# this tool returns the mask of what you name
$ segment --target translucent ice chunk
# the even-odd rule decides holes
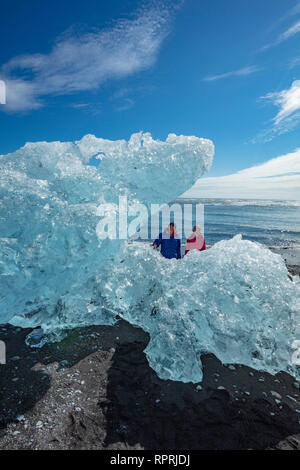
[[[47,339],[44,335],[43,329],[41,328],[36,328],[38,329],[34,329],[30,334],[29,333],[26,339],[26,344],[32,347],[41,347],[46,343]]]
[[[300,284],[290,281],[283,259],[260,245],[243,240],[239,237],[219,243],[205,252],[191,251],[183,260],[167,260],[147,245],[136,243],[129,245],[116,240],[98,240],[96,230],[98,222],[97,207],[100,202],[117,203],[120,195],[127,195],[129,200],[147,204],[169,202],[187,190],[211,165],[214,145],[205,139],[171,135],[163,142],[153,140],[150,134],[139,133],[132,136],[128,142],[124,140],[114,142],[89,136],[76,143],[48,143],[28,144],[15,153],[0,157],[0,322],[8,321],[19,326],[42,327],[44,334],[42,340],[59,338],[64,329],[93,324],[113,324],[117,314],[148,331],[151,339],[146,352],[150,364],[162,378],[196,382],[202,379],[200,353],[212,352],[224,363],[236,362],[274,373],[280,370],[292,371],[299,378],[299,369],[293,362],[293,344],[300,339]],[[99,168],[88,166],[90,159],[96,155],[101,159]]]
[[[149,332],[150,342],[146,349],[148,361],[161,378],[192,382],[202,381],[201,353],[208,352],[213,353],[224,363],[237,363],[274,373],[281,370],[292,371],[297,375],[297,367],[292,361],[294,341],[300,338],[300,286],[291,281],[282,258],[261,245],[241,239],[240,235],[231,240],[220,242],[205,252],[190,251],[182,260],[168,260],[145,244],[126,245],[119,255],[105,287],[107,302],[112,309],[122,313],[123,318]]]
[[[153,140],[149,133],[138,133],[131,136],[130,140],[110,141],[89,135],[74,143],[53,142],[29,143],[14,153],[0,157],[0,322],[10,321],[16,325],[32,327],[42,326],[45,334],[80,325],[115,322],[114,317],[104,306],[100,288],[103,283],[104,270],[119,248],[119,240],[97,240],[96,228],[99,221],[96,209],[100,202],[117,203],[120,195],[127,195],[128,199],[149,204],[167,202],[175,198],[192,185],[196,179],[210,168],[214,151],[212,142],[201,138],[169,135],[165,142]],[[94,155],[99,155],[101,161],[98,169],[87,164]]]

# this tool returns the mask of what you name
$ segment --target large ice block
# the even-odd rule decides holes
[[[105,285],[105,292],[107,304],[129,322],[150,333],[150,342],[146,350],[149,363],[162,378],[190,382],[202,381],[201,353],[213,353],[224,363],[237,363],[273,373],[283,370],[292,372],[299,377],[299,367],[293,363],[294,352],[293,343],[300,339],[300,285],[290,280],[283,259],[262,245],[248,241],[238,235],[231,240],[219,242],[205,252],[191,251],[181,260],[164,258],[151,247],[141,243],[125,246],[116,259],[113,269]]]
[[[212,142],[201,138],[169,135],[166,141],[153,140],[149,133],[140,132],[131,136],[130,140],[109,141],[89,135],[74,143],[52,142],[29,143],[14,153],[0,157],[0,322],[10,321],[22,326],[42,326],[46,332],[55,332],[78,325],[113,322],[115,317],[105,309],[99,288],[103,282],[103,272],[122,243],[118,240],[98,240],[96,229],[99,219],[97,208],[100,203],[117,203],[120,195],[126,195],[129,202],[141,202],[146,204],[167,202],[177,197],[211,167],[214,150]],[[97,168],[89,166],[90,159],[96,155],[102,160]]]

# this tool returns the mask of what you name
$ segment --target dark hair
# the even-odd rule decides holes
[[[174,222],[172,222],[168,225],[171,227],[171,226],[174,227],[175,226]]]

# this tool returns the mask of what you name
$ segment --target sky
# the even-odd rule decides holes
[[[79,1],[64,0],[45,2],[38,0],[0,0],[2,24],[0,31],[0,79],[6,84],[6,104],[0,104],[0,154],[12,152],[29,141],[74,141],[89,133],[108,139],[128,139],[132,133],[142,130],[151,132],[155,139],[165,139],[169,133],[192,135],[208,138],[214,142],[216,151],[213,166],[207,177],[200,179],[189,194],[195,197],[238,197],[300,199],[300,137],[300,0],[142,0]],[[244,184],[237,183],[242,177]]]

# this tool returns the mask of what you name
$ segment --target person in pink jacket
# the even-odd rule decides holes
[[[188,238],[186,242],[186,246],[185,255],[190,251],[195,249],[201,251],[207,250],[206,249],[206,245],[205,240],[202,234],[201,235],[201,230],[200,226],[196,225],[193,228],[193,233]]]

